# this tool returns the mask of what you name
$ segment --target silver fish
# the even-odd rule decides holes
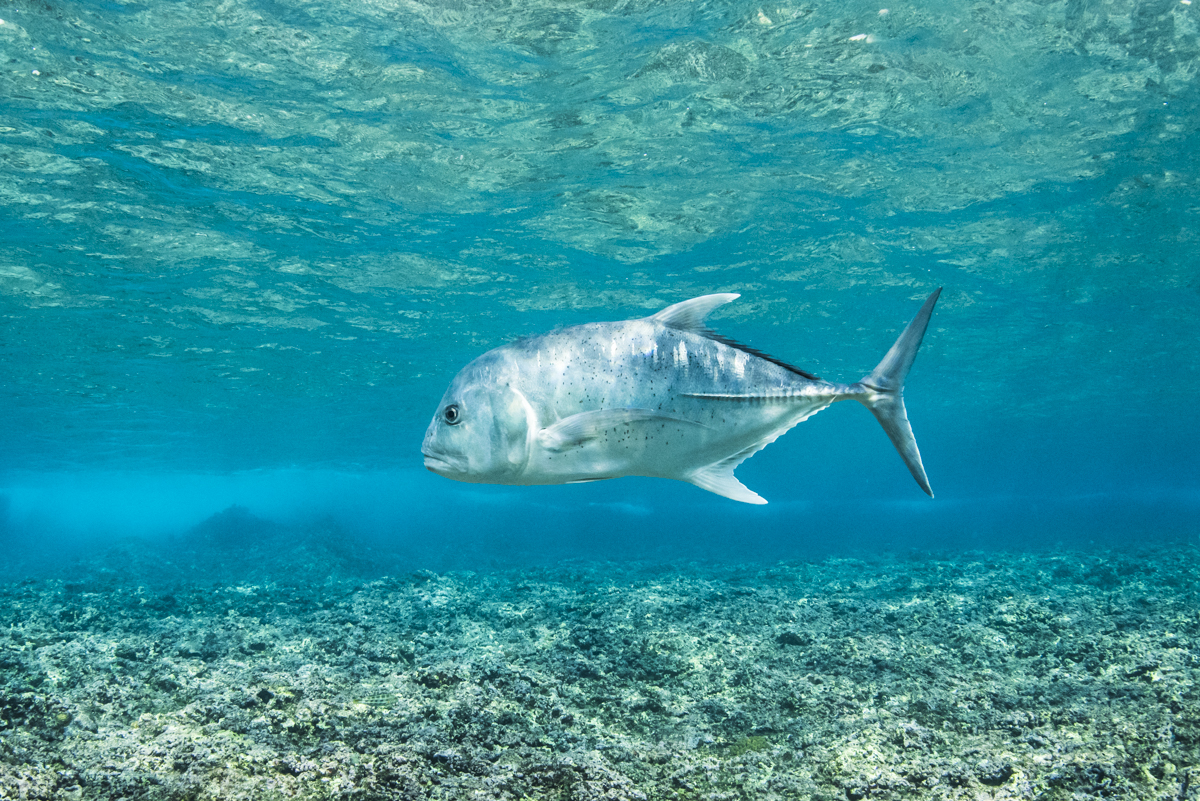
[[[675,304],[649,317],[630,321],[584,324],[517,341],[483,354],[462,369],[448,388],[425,435],[422,450],[427,470],[463,482],[524,485],[575,483],[629,476],[649,476],[680,480],[737,501],[764,505],[766,501],[733,476],[736,467],[799,423],[838,400],[856,399],[876,416],[924,492],[933,496],[905,410],[902,391],[941,288],[931,294],[875,370],[854,384],[834,384],[708,330],[704,320],[713,309],[740,297],[731,293],[706,295]]]

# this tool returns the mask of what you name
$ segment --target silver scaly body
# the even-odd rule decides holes
[[[904,411],[900,390],[937,296],[935,292],[876,371],[853,385],[830,383],[718,336],[704,327],[704,319],[713,308],[738,297],[732,294],[709,295],[674,305],[651,317],[631,321],[586,324],[515,342],[484,354],[462,370],[447,391],[422,447],[429,470],[462,481],[526,485],[571,483],[634,475],[678,479],[741,502],[766,503],[733,476],[734,468],[794,426],[837,400],[857,399],[876,413],[925,491],[930,492]]]

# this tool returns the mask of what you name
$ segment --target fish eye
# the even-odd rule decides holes
[[[445,422],[449,425],[457,425],[461,420],[461,415],[459,408],[456,404],[451,404],[444,408],[442,415]]]

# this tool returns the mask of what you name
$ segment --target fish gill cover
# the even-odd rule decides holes
[[[15,0],[0,7],[0,410],[0,798],[461,797],[479,790],[513,798],[918,797],[1188,797],[1198,788],[1196,560],[1200,433],[1191,410],[1199,388],[1200,4],[1184,0],[1024,3],[498,2],[39,2]],[[752,509],[675,482],[634,478],[565,487],[459,487],[421,469],[420,440],[446,384],[469,359],[512,340],[580,323],[638,318],[703,293],[741,293],[708,320],[718,333],[832,381],[854,381],[871,370],[925,295],[946,286],[907,384],[906,404],[937,499],[924,498],[867,411],[840,403],[738,467],[738,477],[772,501]]]

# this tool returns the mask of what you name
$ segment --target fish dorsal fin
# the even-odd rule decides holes
[[[717,307],[737,299],[741,295],[734,293],[720,293],[697,297],[668,307],[653,315],[649,319],[675,329],[689,331],[766,360],[802,377],[812,380],[820,380],[818,376],[789,364],[783,361],[737,341],[720,335],[705,326],[705,318]]]
[[[701,296],[672,305],[651,316],[649,319],[675,329],[690,331],[707,336],[712,333],[704,326],[705,319],[716,307],[731,302],[741,296],[735,293],[721,293]]]
[[[760,505],[768,502],[743,484],[734,476],[734,469],[745,458],[740,454],[719,462],[698,469],[686,480],[703,489],[736,501]]]
[[[587,411],[569,416],[538,432],[538,441],[545,448],[552,451],[560,451],[583,444],[602,435],[605,430],[637,422],[650,421],[657,421],[694,426],[705,427],[703,424],[664,415],[654,410],[634,408],[624,408]]]
[[[713,340],[763,359],[787,370],[810,380],[821,380],[817,375],[801,369],[770,355],[732,339],[722,336],[711,331],[703,331],[704,335]]]

